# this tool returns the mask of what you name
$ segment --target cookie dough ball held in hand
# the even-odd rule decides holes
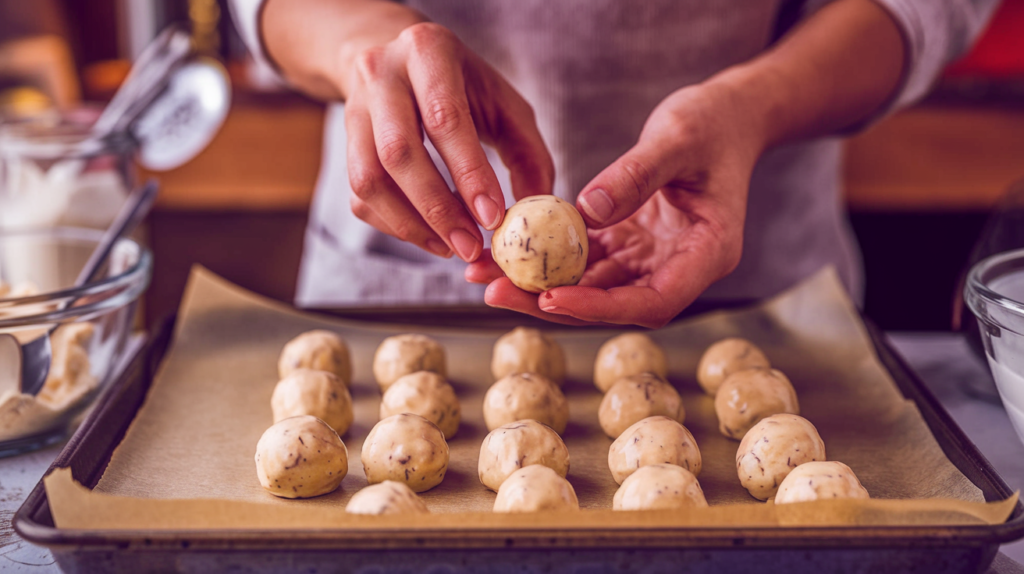
[[[837,461],[817,461],[804,463],[792,471],[781,484],[775,499],[775,504],[781,504],[841,498],[856,498],[867,499],[871,497],[849,466]]]
[[[540,465],[531,465],[516,471],[503,482],[498,490],[493,509],[494,512],[507,513],[578,510],[579,504],[574,489],[568,481],[550,468]]]
[[[376,351],[373,363],[373,373],[382,391],[386,391],[399,377],[420,371],[430,371],[447,378],[445,350],[439,343],[429,337],[419,334],[404,334],[385,338]]]
[[[605,395],[600,405],[598,414],[601,427],[610,438],[617,438],[625,429],[646,418],[653,416],[666,416],[681,423],[685,420],[685,411],[679,394],[671,385],[650,372],[624,378],[612,386]]]
[[[715,409],[719,422],[720,432],[726,437],[739,440],[759,421],[769,416],[782,413],[799,414],[799,407],[796,392],[787,377],[778,370],[765,368],[753,368],[737,372],[731,375],[724,381],[715,397]]]
[[[532,465],[541,465],[553,469],[560,477],[565,477],[569,469],[570,461],[568,449],[558,434],[547,426],[536,421],[527,419],[504,425],[495,429],[488,434],[482,443],[478,465],[478,472],[481,483],[491,490],[497,491],[503,482],[512,474],[522,468]]]
[[[441,483],[447,471],[449,459],[449,448],[438,426],[418,415],[406,413],[392,416],[381,421],[371,430],[362,447],[361,459],[368,483],[373,484],[391,480],[403,483],[415,492],[423,492]]]
[[[418,514],[430,513],[428,509],[419,496],[403,483],[389,480],[363,488],[352,497],[345,509],[347,513],[370,515]]]
[[[531,419],[550,427],[559,434],[564,433],[569,417],[569,404],[559,387],[546,378],[532,373],[518,373],[499,380],[489,388],[484,398],[483,415],[488,430],[492,431],[503,425],[526,419]]]
[[[775,495],[780,485],[793,469],[806,462],[826,460],[825,446],[814,425],[805,418],[791,414],[777,414],[763,419],[747,432],[740,444],[736,457],[737,473],[742,486],[756,499],[767,500]]]
[[[540,293],[559,286],[577,284],[582,276],[587,262],[589,247],[585,224],[580,214],[572,204],[551,195],[541,195],[524,198],[508,209],[502,223],[495,231],[491,241],[492,258],[516,287],[531,293]]]
[[[547,378],[559,386],[563,385],[565,374],[565,358],[563,349],[558,343],[537,329],[522,327],[518,327],[497,340],[493,350],[491,368],[494,379],[498,380],[512,374],[521,373],[535,373]]]
[[[673,465],[650,465],[638,469],[623,481],[613,498],[613,510],[674,510],[692,508],[702,508],[708,506],[705,496],[694,474],[684,468]]]
[[[608,459],[609,468],[616,483],[623,484],[624,480],[638,469],[646,466],[658,464],[669,464],[683,467],[699,477],[702,466],[701,454],[692,434],[677,421],[663,416],[655,416],[643,420],[626,429],[612,444],[609,450]]]
[[[594,382],[598,389],[605,393],[614,384],[623,378],[649,372],[665,380],[668,373],[666,357],[662,349],[649,337],[641,333],[625,333],[608,340],[599,349],[594,368]]]
[[[288,342],[283,349],[278,364],[279,377],[283,379],[296,370],[304,368],[330,372],[335,375],[347,386],[351,383],[352,371],[350,355],[347,345],[341,337],[329,331],[321,330],[314,330],[302,334]]]
[[[409,413],[420,415],[439,427],[447,441],[454,436],[460,424],[461,414],[460,404],[453,388],[441,375],[427,371],[421,371],[400,377],[384,392],[380,407],[380,418],[384,419],[396,414]]]
[[[272,410],[275,423],[290,417],[304,415],[315,416],[329,425],[340,435],[344,435],[352,424],[354,415],[352,401],[349,391],[340,378],[329,372],[309,369],[300,369],[293,371],[276,385],[271,401]]]
[[[756,367],[769,368],[770,364],[767,358],[759,348],[749,341],[739,338],[729,338],[717,342],[709,347],[702,356],[698,365],[696,380],[708,395],[715,396],[723,381],[733,373],[743,370]]]
[[[257,473],[261,486],[274,495],[285,498],[308,498],[330,493],[338,487],[348,472],[348,457],[347,448],[333,429],[321,420],[311,416],[299,416],[282,420],[265,431],[257,445],[255,459]]]

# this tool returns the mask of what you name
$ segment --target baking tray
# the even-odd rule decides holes
[[[907,527],[665,528],[625,534],[611,526],[574,533],[542,528],[522,530],[425,534],[367,530],[343,535],[327,530],[256,531],[252,530],[114,531],[59,529],[54,525],[43,485],[39,482],[13,520],[14,528],[26,540],[49,548],[60,566],[67,572],[219,571],[484,572],[542,572],[559,571],[600,572],[682,570],[697,572],[757,571],[762,572],[981,572],[989,566],[1001,543],[1024,537],[1024,505],[1018,502],[1007,523],[989,526]],[[161,327],[113,385],[105,391],[96,408],[50,467],[70,467],[75,477],[88,487],[94,487],[142,402],[172,338],[173,320]],[[1007,499],[1013,492],[886,341],[883,334],[868,323],[868,330],[880,359],[906,398],[914,402],[947,457],[990,501]],[[385,313],[363,319],[395,320]],[[477,318],[486,326],[488,314],[483,311]]]

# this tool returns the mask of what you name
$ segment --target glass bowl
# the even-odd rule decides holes
[[[964,291],[965,301],[977,319],[984,351],[1003,405],[1020,439],[1024,442],[1024,248],[990,256],[976,263],[969,272]]]
[[[81,414],[113,377],[132,330],[137,301],[150,282],[153,260],[149,251],[130,238],[119,241],[98,280],[78,289],[72,288],[75,279],[102,236],[103,231],[68,227],[0,231],[0,333],[11,333],[23,344],[44,334],[53,325],[59,326],[51,337],[53,360],[44,388],[37,397],[21,394],[12,380],[0,381],[0,422],[0,457],[36,449],[63,439]],[[63,310],[62,304],[73,300],[74,305]]]

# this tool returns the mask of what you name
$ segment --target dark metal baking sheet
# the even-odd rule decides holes
[[[14,519],[16,531],[28,541],[50,548],[61,567],[67,572],[222,571],[473,572],[530,572],[571,571],[590,572],[652,571],[733,572],[980,572],[989,566],[1001,543],[1024,537],[1024,505],[1018,503],[1007,523],[989,526],[922,527],[883,527],[666,529],[642,534],[625,532],[610,525],[606,530],[590,531],[584,536],[543,529],[494,536],[483,533],[441,542],[422,539],[384,551],[361,548],[359,539],[326,530],[292,531],[81,531],[55,528],[44,489],[40,481]],[[71,467],[75,477],[91,488],[95,485],[145,397],[149,385],[171,341],[173,323],[168,321],[100,399],[99,404],[54,462],[53,467]],[[922,383],[888,344],[881,332],[869,325],[869,330],[881,360],[906,398],[915,402],[946,455],[983,493],[986,500],[1003,500],[1013,492]]]

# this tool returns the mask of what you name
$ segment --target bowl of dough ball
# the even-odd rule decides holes
[[[153,270],[150,252],[132,239],[120,239],[97,278],[81,288],[72,288],[76,278],[102,237],[103,231],[82,228],[57,227],[42,229],[0,230],[0,457],[37,449],[64,439],[106,384],[110,383],[121,361],[132,330],[137,301],[148,285]],[[52,361],[42,390],[35,396],[20,392],[19,346],[46,336],[50,337]]]

